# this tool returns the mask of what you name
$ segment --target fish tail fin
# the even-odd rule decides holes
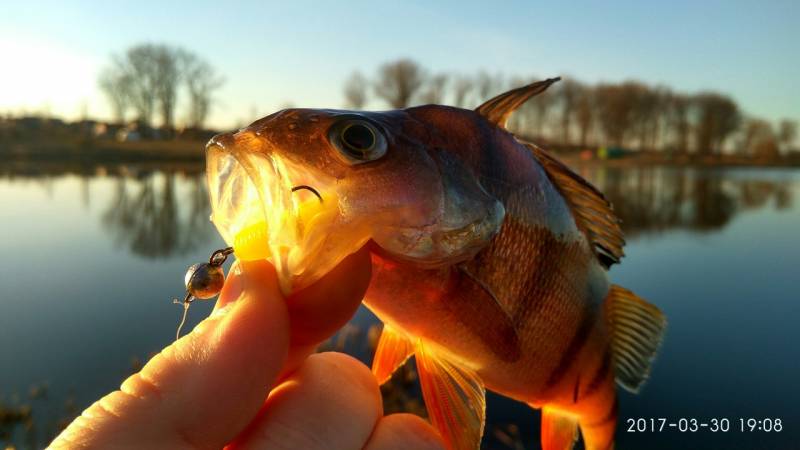
[[[542,408],[541,427],[541,446],[543,450],[572,450],[577,439],[578,435],[578,418],[573,415],[561,412],[555,409],[546,406]]]
[[[636,393],[647,379],[649,374],[652,362],[661,343],[666,326],[666,318],[658,308],[642,299],[629,290],[616,285],[612,285],[606,298],[604,305],[610,335],[611,355],[615,373],[616,381],[627,390]]]

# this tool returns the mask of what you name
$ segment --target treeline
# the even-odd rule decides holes
[[[687,152],[710,155],[726,151],[763,157],[775,157],[782,151],[795,150],[794,143],[799,125],[795,120],[785,119],[776,124],[744,113],[733,98],[723,93],[713,92],[685,93],[660,85],[653,86],[637,81],[590,84],[566,77],[543,94],[530,101],[512,116],[510,126],[516,133],[561,147],[584,148],[611,146],[642,150],[682,153]],[[436,103],[471,108],[505,90],[535,81],[545,77],[511,77],[483,72],[473,75],[458,75],[430,72],[412,60],[403,59],[382,64],[371,79],[356,71],[346,81],[343,92],[347,108],[362,109],[373,97],[393,108],[403,108],[418,104]]]
[[[191,127],[202,128],[210,112],[213,92],[223,84],[223,79],[218,75],[210,64],[197,55],[187,49],[160,44],[140,44],[127,49],[124,53],[112,56],[111,64],[103,70],[99,78],[99,86],[108,99],[116,122],[121,123],[131,119],[151,128],[157,116],[160,120],[160,127],[168,132],[174,129],[176,112],[180,99],[185,95],[186,116],[185,121]]]

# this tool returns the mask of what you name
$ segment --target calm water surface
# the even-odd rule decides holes
[[[618,448],[702,448],[781,449],[800,448],[800,347],[800,171],[749,169],[682,169],[649,167],[633,169],[586,168],[582,174],[596,183],[614,201],[628,235],[627,257],[610,272],[613,281],[631,289],[661,307],[670,321],[668,333],[648,385],[639,396],[622,393]],[[91,169],[89,174],[5,172],[0,178],[0,403],[5,408],[31,407],[33,419],[24,424],[0,423],[0,443],[34,448],[44,446],[60,426],[101,395],[113,389],[153,353],[172,341],[180,309],[169,300],[181,294],[185,266],[207,258],[210,251],[224,245],[209,222],[204,180],[198,167],[155,172],[128,168],[112,175]],[[523,405],[493,396],[489,398],[486,449],[538,448],[539,417]],[[662,418],[675,422],[680,418],[729,418],[732,430],[726,433],[666,431],[627,433],[627,418]],[[338,343],[368,362],[367,329],[376,322],[367,311],[360,311]],[[782,419],[782,432],[739,432],[739,418]],[[211,305],[199,305],[190,312],[190,326],[208,314]]]

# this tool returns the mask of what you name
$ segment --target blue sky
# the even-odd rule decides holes
[[[410,1],[310,1],[180,2],[146,1],[98,2],[82,1],[4,3],[0,17],[0,54],[5,66],[0,73],[0,112],[45,111],[68,117],[78,117],[84,104],[92,116],[107,116],[108,109],[96,86],[96,76],[112,54],[138,42],[164,42],[189,48],[209,60],[226,79],[210,123],[223,129],[289,105],[313,107],[342,107],[342,83],[355,68],[370,76],[383,61],[411,56],[432,71],[475,73],[478,69],[518,76],[571,75],[585,81],[616,81],[633,78],[691,92],[710,88],[733,95],[746,112],[771,119],[786,117],[800,119],[800,57],[800,2],[785,1],[557,2],[522,2]],[[377,100],[369,106],[383,108]]]

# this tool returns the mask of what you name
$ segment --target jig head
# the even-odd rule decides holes
[[[178,299],[173,300],[174,303],[183,305],[184,311],[176,332],[176,341],[180,336],[180,332],[186,320],[189,307],[194,300],[201,299],[209,299],[217,295],[223,289],[225,278],[224,271],[222,267],[229,255],[233,253],[233,247],[228,247],[214,251],[207,262],[195,264],[189,267],[185,276],[186,295],[182,301]]]

